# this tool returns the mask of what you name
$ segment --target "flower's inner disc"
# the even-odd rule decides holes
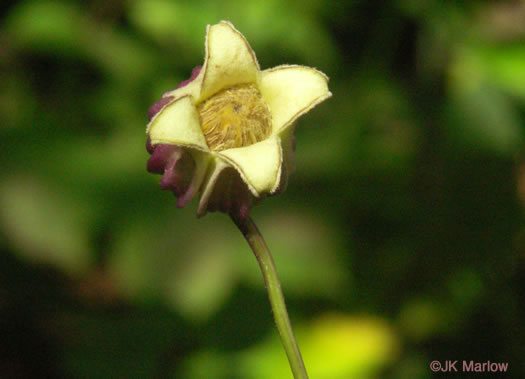
[[[247,146],[266,139],[271,134],[271,114],[268,105],[264,102],[258,89],[253,85],[239,85],[224,90],[214,95],[197,106],[202,130],[209,148],[214,151],[220,151],[233,148]]]

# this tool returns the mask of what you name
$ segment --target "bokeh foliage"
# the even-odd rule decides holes
[[[288,62],[317,67],[328,74],[334,97],[303,118],[297,131],[297,169],[285,194],[262,202],[252,213],[274,254],[292,319],[312,378],[430,378],[429,361],[447,359],[510,362],[510,377],[524,377],[525,231],[523,208],[525,204],[525,4],[521,1],[440,1],[436,0],[346,1],[164,1],[158,0],[3,2],[0,41],[0,143],[2,147],[0,170],[0,332],[3,337],[0,373],[9,377],[90,377],[290,378],[286,360],[277,338],[258,267],[243,239],[225,215],[211,214],[197,221],[194,204],[180,211],[170,193],[158,190],[158,177],[146,173],[145,128],[147,107],[185,78],[202,60],[205,25],[228,19],[249,39],[263,69]]]

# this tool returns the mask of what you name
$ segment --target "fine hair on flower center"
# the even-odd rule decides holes
[[[197,106],[202,130],[209,148],[214,151],[220,151],[233,148],[248,146],[268,138],[271,133],[271,115],[268,105],[264,102],[258,89],[253,85],[238,85],[219,92]]]

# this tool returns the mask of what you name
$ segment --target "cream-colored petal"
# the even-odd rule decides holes
[[[269,106],[272,114],[273,126],[272,134],[279,134],[290,125],[299,117],[327,98],[331,96],[328,86],[328,77],[321,72],[313,68],[301,66],[290,66],[286,65],[276,67],[262,72],[259,88],[264,99]]]
[[[179,98],[185,96],[191,96],[194,103],[194,105],[199,97],[202,81],[204,74],[204,70],[202,70],[197,77],[183,87],[170,91],[164,93],[162,97],[174,96],[172,97]]]
[[[225,150],[217,154],[233,166],[239,173],[252,193],[257,197],[265,193],[272,193],[277,189],[279,182],[282,159],[282,151],[279,138],[275,136],[268,139],[249,146]]]
[[[235,85],[245,83],[253,83],[257,82],[259,71],[259,66],[254,53],[247,41],[241,33],[235,29],[233,25],[225,20],[219,23],[208,27],[206,41],[206,53],[205,62],[202,71],[204,73],[199,101],[202,101],[222,89]]]
[[[182,145],[199,149],[205,151],[209,150],[200,127],[199,118],[197,111],[192,102],[191,96],[188,95],[174,100],[168,104],[159,112],[155,116],[148,125],[147,130],[152,144],[162,143],[171,144]]]

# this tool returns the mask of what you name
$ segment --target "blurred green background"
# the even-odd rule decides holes
[[[291,378],[286,358],[280,346],[257,262],[240,234],[226,215],[213,213],[197,221],[194,202],[183,210],[176,209],[172,193],[158,190],[159,177],[146,172],[145,127],[149,105],[190,75],[192,67],[202,64],[205,25],[228,19],[249,39],[263,69],[288,62],[316,67],[328,74],[334,97],[304,117],[297,130],[297,169],[286,193],[265,201],[251,211],[274,255],[295,329],[311,378],[431,378],[430,361],[467,360],[510,363],[508,377],[525,377],[525,222],[525,2],[408,0],[374,1],[170,1],[148,0],[42,1],[2,1],[0,35],[0,337],[0,377],[151,378]]]

